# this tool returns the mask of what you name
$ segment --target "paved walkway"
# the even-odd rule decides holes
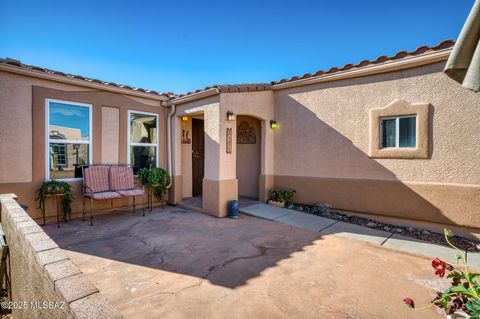
[[[95,284],[103,295],[116,306],[126,318],[218,319],[265,318],[302,318],[323,319],[346,318],[354,319],[379,318],[399,319],[412,318],[433,319],[446,317],[433,308],[418,314],[404,305],[402,300],[406,296],[412,297],[419,306],[428,303],[435,294],[434,290],[443,290],[449,282],[434,275],[428,258],[364,242],[336,236],[323,235],[319,232],[243,215],[237,220],[219,218],[169,206],[165,209],[156,208],[142,217],[140,213],[122,212],[97,216],[93,227],[78,219],[57,228],[55,222],[43,228]],[[316,230],[324,228],[320,223],[312,227]],[[283,220],[295,220],[285,214]],[[312,224],[320,222],[318,218]]]
[[[361,226],[307,214],[293,210],[277,207],[270,205],[260,203],[240,208],[240,212],[248,215],[298,227],[319,232],[322,234],[331,234],[368,242],[396,249],[431,257],[435,257],[454,262],[457,251],[452,248],[427,242],[402,235]],[[470,265],[480,268],[480,253],[467,253],[467,259]]]

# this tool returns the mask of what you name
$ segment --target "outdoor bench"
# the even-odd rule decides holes
[[[93,220],[94,202],[100,200],[111,200],[111,205],[113,208],[113,199],[128,197],[133,197],[133,211],[136,212],[135,199],[138,196],[142,196],[142,208],[143,216],[145,216],[145,210],[144,191],[143,187],[135,180],[132,167],[128,165],[94,165],[82,167],[83,177],[83,220],[85,221],[86,210],[85,207],[85,199],[90,198],[90,217],[91,225],[93,225]]]

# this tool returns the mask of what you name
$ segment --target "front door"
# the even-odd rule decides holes
[[[204,133],[204,121],[199,119],[192,119],[192,184],[192,192],[193,196],[201,196],[202,194],[203,183],[204,173],[204,156],[205,152]]]

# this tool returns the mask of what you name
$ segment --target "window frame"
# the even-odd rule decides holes
[[[127,115],[127,165],[133,165],[131,162],[131,146],[146,146],[155,147],[155,167],[159,167],[159,129],[159,115],[156,113],[146,112],[144,111],[128,110]],[[131,118],[131,114],[139,114],[144,115],[155,116],[156,120],[156,143],[148,143],[130,142],[130,135],[131,129],[130,124]]]
[[[45,101],[45,157],[44,155],[45,163],[45,169],[46,173],[45,177],[46,181],[51,181],[50,170],[50,143],[59,144],[88,144],[88,161],[90,166],[93,162],[93,153],[92,155],[93,147],[93,114],[92,110],[93,108],[92,104],[63,100],[48,98]],[[89,140],[72,140],[50,139],[49,131],[50,121],[50,103],[58,103],[67,104],[77,106],[87,107],[89,111]],[[56,179],[58,180],[67,182],[70,181],[80,181],[84,178],[65,178],[63,179]],[[67,156],[68,159],[68,153]]]
[[[417,139],[417,130],[418,132],[417,123],[417,115],[405,115],[403,116],[393,116],[379,117],[380,124],[379,122],[380,134],[379,132],[380,141],[379,148],[382,149],[412,149],[416,148],[418,142]],[[415,118],[415,146],[400,147],[400,119],[403,118]],[[395,121],[395,135],[396,133],[395,140],[395,146],[384,147],[383,144],[383,133],[384,121],[387,120],[392,120],[394,119]]]

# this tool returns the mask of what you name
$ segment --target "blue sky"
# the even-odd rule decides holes
[[[50,120],[49,118],[50,125],[79,129],[81,135],[84,139],[88,139],[89,131],[89,112],[88,108],[82,106],[68,105],[62,103],[52,102],[50,105]],[[67,137],[67,139],[72,139],[72,137]]]
[[[314,71],[375,58],[384,54],[389,55],[401,50],[413,50],[420,45],[434,45],[446,39],[456,38],[475,0],[333,1],[305,0],[285,1],[182,1],[149,1],[145,0],[117,1],[16,1],[0,0],[0,56],[18,59],[25,63],[147,89],[182,93],[215,84],[270,81]]]

